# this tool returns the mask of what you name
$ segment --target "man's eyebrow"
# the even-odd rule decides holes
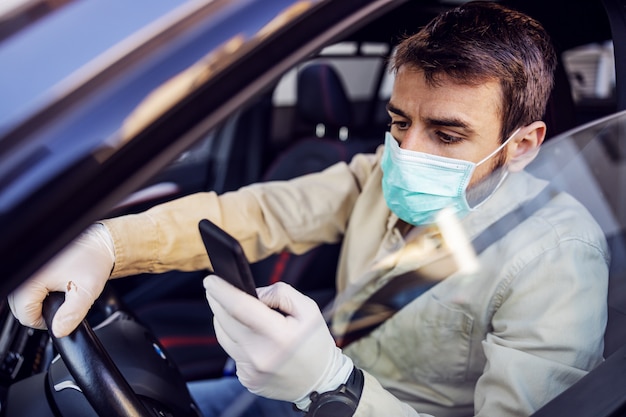
[[[425,123],[431,126],[446,127],[452,127],[464,129],[468,134],[473,134],[474,130],[469,123],[462,119],[454,117],[432,118],[425,118]],[[395,106],[389,102],[386,106],[387,111],[408,119],[410,118],[407,113]]]
[[[409,118],[407,114],[403,111],[392,104],[391,103],[387,103],[386,107],[387,111],[408,119]]]
[[[472,126],[465,121],[459,118],[450,117],[452,118],[426,118],[425,122],[430,125],[436,126],[447,127],[453,127],[465,129],[469,132],[473,132]]]

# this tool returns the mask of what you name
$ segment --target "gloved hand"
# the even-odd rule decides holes
[[[65,249],[8,296],[8,303],[15,317],[25,326],[42,329],[46,328],[42,315],[42,303],[49,293],[54,291],[65,292],[65,301],[58,310],[52,322],[52,330],[55,336],[62,337],[72,332],[87,314],[90,308],[103,289],[109,277],[115,261],[114,246],[112,239],[104,225],[95,223]]]
[[[310,405],[309,395],[312,391],[327,392],[346,382],[353,368],[353,363],[335,344],[322,315],[316,303],[287,284],[280,282],[270,286],[257,289],[259,300],[238,289],[215,275],[209,275],[204,281],[207,299],[213,311],[216,335],[220,344],[235,361],[239,380],[252,393],[268,398],[292,402],[305,411]]]

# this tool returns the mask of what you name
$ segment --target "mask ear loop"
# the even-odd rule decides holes
[[[488,160],[496,154],[506,146],[517,134],[521,129],[521,127],[519,127],[497,148],[491,153],[476,164],[476,166],[478,166]]]
[[[474,211],[487,202],[496,190],[498,190],[508,175],[508,171],[505,171],[494,188],[490,194],[477,204],[471,208],[468,202],[467,205],[470,209],[470,211]],[[513,139],[521,129],[521,126],[512,133],[507,140],[503,142],[500,146],[489,155],[475,165],[478,166],[492,157],[505,147],[511,139]],[[467,189],[465,195],[466,203],[467,201]]]

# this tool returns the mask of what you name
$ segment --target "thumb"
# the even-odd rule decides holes
[[[269,286],[257,288],[258,298],[270,308],[277,309],[283,313],[298,318],[311,314],[321,314],[317,305],[312,299],[300,292],[289,284],[282,282],[278,282]]]
[[[75,282],[69,281],[64,301],[57,311],[53,319],[51,329],[54,335],[58,338],[66,336],[75,330],[88,313],[95,299],[94,295],[90,292],[84,289],[77,287]]]

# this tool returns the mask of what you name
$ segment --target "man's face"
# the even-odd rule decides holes
[[[473,86],[455,84],[445,79],[436,86],[428,86],[422,72],[414,68],[403,66],[398,70],[391,98],[387,107],[391,120],[390,133],[399,142],[401,148],[452,158],[478,162],[489,155],[500,146],[501,111],[500,106],[501,97],[499,84],[495,81]],[[476,168],[470,183],[470,187],[491,173],[500,160],[501,152]]]

